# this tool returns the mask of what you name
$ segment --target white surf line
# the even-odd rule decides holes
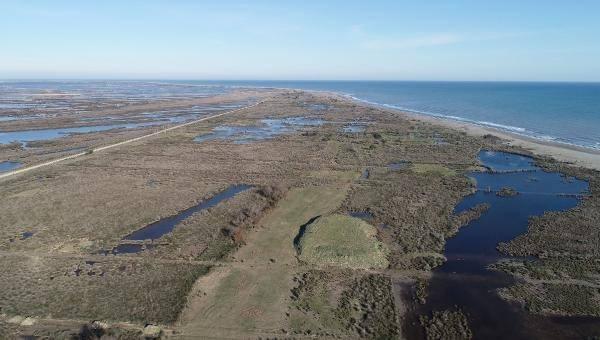
[[[257,106],[263,102],[263,101],[258,102],[258,103],[229,111],[202,118],[189,122],[174,126],[152,133],[117,143],[90,149],[93,152],[86,151],[56,159],[42,163],[0,174],[0,179],[6,178],[12,176],[55,164],[61,162],[91,154],[135,142],[148,138],[177,129],[204,121],[230,114]]]

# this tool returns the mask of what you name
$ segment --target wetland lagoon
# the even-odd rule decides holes
[[[568,338],[579,336],[586,327],[592,327],[587,331],[600,331],[600,318],[587,321],[577,318],[531,317],[519,308],[500,298],[498,290],[514,284],[514,279],[508,274],[495,270],[489,266],[503,260],[509,260],[510,256],[497,251],[497,245],[511,240],[527,231],[529,218],[553,211],[564,211],[576,207],[582,196],[588,195],[589,186],[587,182],[555,172],[547,172],[535,165],[535,159],[522,155],[485,150],[480,152],[478,158],[487,171],[472,172],[467,175],[476,183],[476,191],[462,200],[455,208],[455,215],[484,203],[487,207],[481,216],[461,228],[458,233],[446,242],[444,253],[447,259],[445,263],[433,271],[433,276],[428,285],[426,303],[415,310],[420,315],[431,315],[435,311],[450,310],[464,314],[475,339],[522,339],[545,338],[551,329],[554,336]],[[420,326],[415,327],[414,318],[410,327],[416,336],[421,330]],[[508,188],[512,189],[510,196],[501,193]],[[536,261],[531,257],[526,261]]]
[[[0,173],[10,175],[0,179],[0,268],[5,274],[0,281],[0,337],[32,336],[52,338],[106,335],[126,339],[153,334],[165,338],[261,338],[574,339],[600,335],[600,253],[596,241],[600,235],[600,173],[538,155],[492,135],[472,135],[395,110],[328,94],[285,89],[200,87],[169,83],[120,82],[36,84],[1,84],[0,115]],[[242,107],[246,108],[139,140],[134,138],[171,126]],[[9,173],[86,149],[100,150],[16,174]],[[110,149],[100,148],[132,138],[136,141]]]

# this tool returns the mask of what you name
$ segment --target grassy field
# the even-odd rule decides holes
[[[261,226],[249,234],[247,245],[234,254],[235,262],[230,266],[221,268],[200,279],[192,296],[189,307],[183,314],[180,322],[183,336],[204,336],[208,335],[225,337],[232,336],[237,337],[243,334],[280,334],[282,329],[289,329],[286,314],[289,302],[289,293],[293,286],[293,279],[297,265],[293,241],[298,232],[298,227],[314,216],[326,214],[336,209],[345,197],[347,187],[342,185],[338,187],[311,187],[292,189],[270,214],[260,221]]]
[[[318,267],[335,266],[345,267],[354,269],[385,268],[389,265],[387,258],[389,251],[377,238],[377,229],[360,219],[343,215],[335,214],[321,217],[306,227],[304,234],[300,240],[298,246],[300,260],[307,263]]]

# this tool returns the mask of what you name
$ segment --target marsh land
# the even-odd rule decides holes
[[[600,171],[533,153],[537,149],[488,133],[471,133],[430,119],[360,103],[325,93],[272,89],[238,89],[199,95],[190,90],[169,98],[129,100],[125,96],[88,100],[55,92],[35,100],[52,106],[1,109],[0,132],[0,171],[7,173],[83,151],[83,155],[0,179],[0,320],[0,337],[79,338],[295,338],[522,339],[567,339],[600,337]],[[99,148],[177,126],[171,130],[109,149]],[[52,111],[58,105],[73,109],[67,113]],[[212,115],[210,119],[178,127]]]

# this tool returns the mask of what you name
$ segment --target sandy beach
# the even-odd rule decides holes
[[[463,122],[450,119],[412,112],[383,107],[357,100],[353,100],[355,103],[397,113],[405,117],[415,119],[433,124],[463,131],[469,135],[474,136],[492,135],[500,138],[506,140],[508,144],[528,150],[536,155],[551,157],[559,161],[573,164],[591,169],[600,170],[600,150],[596,150],[579,146],[551,141],[547,141],[504,131],[467,122]],[[333,97],[339,100],[349,100],[348,96],[342,95],[338,93],[322,91],[307,91],[319,96]]]
[[[530,151],[534,154],[542,156],[548,156],[560,161],[575,164],[583,167],[600,170],[600,151],[592,149],[550,141],[545,141],[538,139],[485,127],[470,123],[454,121],[449,119],[440,118],[426,115],[400,111],[404,115],[423,121],[460,130],[474,136],[493,135],[506,140],[511,145],[520,147]]]

